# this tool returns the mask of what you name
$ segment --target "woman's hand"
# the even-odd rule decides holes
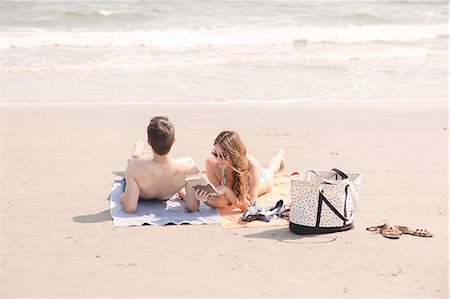
[[[228,191],[232,191],[226,186],[222,185],[219,186],[218,187],[217,185],[216,190],[220,196],[221,195],[227,193]]]
[[[211,194],[206,191],[200,189],[195,191],[195,197],[198,201],[206,203],[209,199],[210,195]]]

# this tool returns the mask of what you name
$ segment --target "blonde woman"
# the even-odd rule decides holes
[[[222,131],[216,138],[214,142],[214,146],[211,152],[211,156],[206,159],[206,173],[209,180],[216,187],[219,192],[220,196],[214,197],[204,191],[200,190],[195,193],[196,198],[210,206],[218,208],[226,207],[228,205],[235,205],[243,211],[253,204],[259,196],[270,191],[273,186],[274,174],[284,167],[284,151],[280,150],[270,159],[265,168],[262,168],[254,157],[248,154],[245,146],[236,132],[232,131]]]

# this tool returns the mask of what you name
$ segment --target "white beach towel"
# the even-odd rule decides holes
[[[119,200],[120,196],[124,191],[124,178],[114,180],[110,198],[110,210],[114,226],[137,226],[145,224],[156,225],[165,225],[170,223],[175,224],[220,224],[221,222],[218,210],[201,203],[199,210],[195,212],[190,212],[186,209],[182,200],[176,195],[166,201],[155,200],[139,201],[138,207],[136,213],[132,214],[125,213]]]

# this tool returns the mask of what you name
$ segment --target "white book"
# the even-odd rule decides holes
[[[207,192],[212,196],[217,196],[220,194],[219,193],[216,189],[213,184],[209,182],[209,181],[205,175],[201,173],[197,173],[199,174],[188,175],[185,180],[187,185],[191,186],[194,190],[204,190]]]

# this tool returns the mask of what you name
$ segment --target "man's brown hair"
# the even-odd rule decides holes
[[[166,116],[157,116],[152,118],[149,125],[147,129],[148,139],[155,153],[162,155],[169,153],[172,146],[174,142],[175,130],[173,125]]]

